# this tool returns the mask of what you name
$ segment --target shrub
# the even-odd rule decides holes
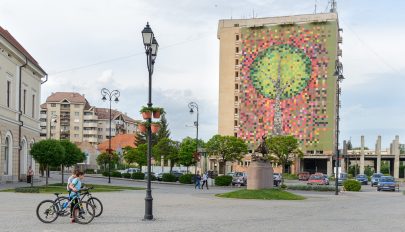
[[[311,191],[335,191],[335,187],[330,186],[314,185],[315,186],[309,185],[291,185],[286,187],[290,190],[294,190]]]
[[[121,173],[117,171],[113,171],[111,174],[111,177],[116,177],[121,178],[122,176],[122,174]]]
[[[87,174],[94,174],[95,173],[94,169],[86,169],[85,172]]]
[[[101,175],[105,176],[109,176],[109,172],[107,171],[105,171],[101,173],[103,174]]]
[[[40,192],[38,187],[17,187],[19,188],[15,188],[15,192],[26,193],[38,193]]]
[[[145,178],[145,174],[141,172],[136,172],[132,173],[132,174],[131,178],[134,179],[139,179],[143,180]]]
[[[287,185],[283,184],[279,187],[281,187],[281,189],[286,189],[287,187]]]
[[[167,182],[176,182],[176,176],[169,173],[164,173],[162,176],[162,181]]]
[[[131,178],[131,174],[129,173],[123,173],[122,176],[124,178]]]
[[[232,176],[219,176],[215,178],[215,185],[220,186],[229,186],[231,184],[232,180]]]
[[[192,184],[193,182],[193,174],[185,174],[179,177],[179,182],[185,184]]]
[[[360,191],[361,187],[361,183],[355,180],[347,180],[343,182],[343,185],[346,191],[353,191],[357,192]]]

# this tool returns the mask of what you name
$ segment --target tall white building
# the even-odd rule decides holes
[[[39,109],[41,93],[41,83],[45,82],[47,75],[37,62],[11,34],[0,26],[0,183],[19,181],[25,180],[29,165],[34,168],[34,175],[38,174],[38,166],[32,158],[30,154],[30,149],[33,143],[40,139]]]

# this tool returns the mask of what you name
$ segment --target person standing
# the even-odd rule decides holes
[[[30,166],[29,165],[27,179],[27,183],[32,183],[33,179],[34,172],[33,171],[32,167]]]
[[[208,187],[208,174],[206,171],[203,175],[202,180],[202,184],[201,189],[205,188],[204,187],[205,184],[208,191],[209,188]]]
[[[201,187],[200,188],[201,177],[199,173],[198,171],[195,177],[195,190],[198,186],[199,190]]]

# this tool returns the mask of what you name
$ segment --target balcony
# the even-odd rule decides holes
[[[41,120],[40,125],[42,127],[46,127],[47,126],[47,122],[42,122]]]
[[[84,115],[83,118],[84,116],[84,120],[96,120],[99,118],[95,115]]]
[[[83,127],[97,128],[98,126],[99,125],[95,122],[90,122],[92,123],[83,123]]]
[[[88,135],[97,135],[98,133],[98,131],[96,130],[83,130],[83,134]]]
[[[98,142],[98,138],[96,137],[84,137],[83,140],[88,142],[91,143],[97,143]]]

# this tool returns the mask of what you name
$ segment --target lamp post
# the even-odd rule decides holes
[[[158,46],[159,46],[155,38],[152,30],[148,23],[142,31],[143,42],[147,59],[147,64],[149,81],[148,96],[148,104],[147,102],[148,107],[152,107],[152,76],[154,68],[154,65],[157,54]],[[147,118],[148,123],[147,132],[147,173],[148,171],[147,180],[147,185],[145,201],[145,211],[144,220],[153,220],[153,202],[151,186],[151,147],[152,149],[151,140],[151,129],[150,124],[152,120]]]
[[[118,103],[120,94],[121,93],[117,90],[110,91],[109,89],[105,88],[104,87],[101,91],[102,99],[105,103],[106,100],[109,100],[109,147],[108,151],[109,155],[109,162],[108,169],[109,174],[108,183],[111,183],[111,161],[112,157],[111,150],[111,129],[112,131],[111,124],[112,119],[111,108],[111,103],[113,99],[114,98],[115,98],[113,102]]]
[[[342,63],[338,60],[336,60],[335,71],[334,75],[336,76],[336,136],[335,134],[336,140],[336,146],[335,150],[336,156],[335,166],[336,168],[335,189],[335,195],[338,195],[338,191],[339,167],[339,133],[340,135],[339,127],[339,123],[340,119],[339,112],[341,106],[340,99],[341,90],[340,86],[340,82],[342,82],[344,78],[343,73],[343,67]]]
[[[198,154],[198,138],[199,120],[199,111],[198,104],[194,102],[190,102],[188,105],[188,106],[190,110],[189,112],[192,114],[193,114],[195,109],[197,113],[197,117],[195,123],[194,121],[194,125],[196,128],[196,157]],[[195,170],[195,175],[197,172],[197,163],[196,161]],[[196,160],[197,162],[197,159]]]

